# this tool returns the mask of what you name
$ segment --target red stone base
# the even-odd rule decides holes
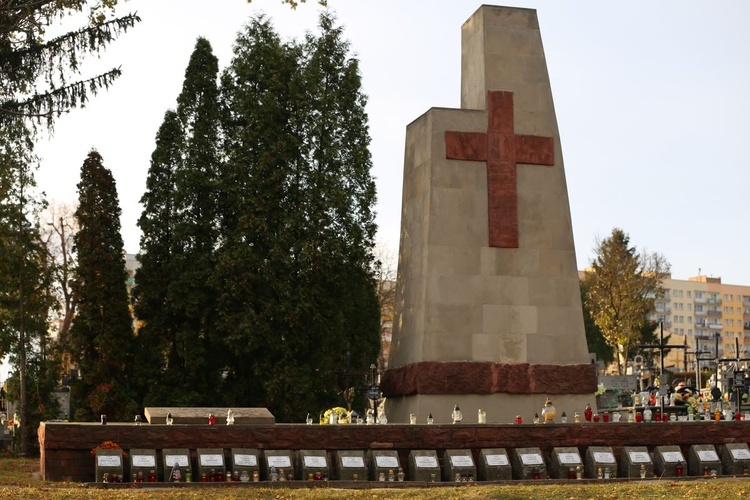
[[[386,397],[405,396],[420,394],[426,395],[447,394],[592,394],[598,389],[595,368],[592,364],[567,365],[515,364],[505,364],[486,362],[440,362],[424,361],[389,370],[384,373],[381,380],[381,389]]]

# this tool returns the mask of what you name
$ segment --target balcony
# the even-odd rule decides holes
[[[721,317],[722,314],[720,310],[710,309],[707,312],[708,316],[711,317]]]
[[[707,303],[707,299],[703,297],[701,298],[695,297],[694,299],[694,303],[703,304]]]
[[[672,309],[668,306],[661,304],[657,303],[655,307],[655,312],[661,314],[667,313],[671,313]]]
[[[720,298],[708,298],[707,301],[707,303],[717,305],[721,305],[722,303],[722,299]]]
[[[713,330],[720,330],[722,329],[722,325],[717,323],[709,323],[707,327]]]
[[[744,324],[744,330],[750,330],[750,321],[745,321]]]
[[[704,310],[695,310],[694,313],[697,316],[704,316],[706,315],[706,311]]]

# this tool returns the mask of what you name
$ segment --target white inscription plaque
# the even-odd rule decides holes
[[[662,455],[664,461],[669,463],[684,462],[684,458],[681,452],[677,451],[672,451],[670,452],[663,452]]]
[[[562,452],[564,453],[558,453],[558,457],[561,464],[581,464],[580,456],[575,453],[568,453]]]
[[[234,465],[236,466],[253,467],[257,467],[257,459],[255,455],[249,454],[235,454],[234,457]]]
[[[289,456],[267,456],[267,462],[269,467],[283,468],[287,468],[291,467],[291,462]]]
[[[713,450],[698,450],[697,454],[699,458],[702,462],[716,462],[720,461],[717,453]]]
[[[321,456],[304,456],[304,463],[305,467],[309,468],[322,467],[327,467],[327,462],[325,457]]]
[[[594,452],[593,455],[595,461],[599,463],[616,463],[614,455],[610,452]]]
[[[218,454],[200,454],[200,461],[201,467],[223,467],[223,456]]]
[[[520,457],[523,465],[543,465],[543,460],[540,454],[533,453],[535,454],[521,454]]]
[[[629,455],[631,463],[650,463],[651,461],[650,456],[648,452],[634,451],[629,451]]]
[[[433,456],[418,456],[414,457],[416,468],[437,468],[438,464],[436,458]]]
[[[150,468],[156,468],[155,457],[151,455],[132,455],[132,463],[133,467]]]
[[[399,465],[397,457],[391,456],[376,456],[375,458],[376,464],[378,468],[397,468]]]
[[[473,467],[474,465],[472,457],[467,455],[456,455],[450,457],[451,461],[453,467]]]
[[[342,456],[341,459],[342,467],[349,468],[364,468],[365,466],[364,462],[362,457],[358,456]]]
[[[97,455],[97,462],[99,467],[121,467],[121,455]]]
[[[732,449],[731,452],[732,455],[735,460],[750,460],[750,450],[746,449]]]
[[[165,455],[165,462],[167,467],[172,467],[176,466],[181,467],[187,467],[189,462],[187,455]]]
[[[505,455],[486,455],[487,466],[508,466],[509,464],[508,457]]]

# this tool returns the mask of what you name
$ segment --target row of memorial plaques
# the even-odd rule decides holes
[[[750,451],[744,442],[721,445],[718,452],[714,445],[692,445],[686,458],[679,446],[657,446],[651,454],[646,447],[624,447],[618,463],[611,447],[588,447],[583,458],[577,447],[554,447],[547,461],[540,448],[514,448],[510,454],[503,448],[479,450],[477,464],[470,449],[450,449],[445,451],[441,467],[436,450],[411,450],[406,467],[401,462],[395,450],[341,450],[331,453],[332,465],[327,450],[279,450],[231,449],[228,457],[223,449],[196,449],[196,463],[192,463],[189,449],[163,449],[159,462],[156,450],[129,449],[129,481],[245,481],[338,479],[360,481],[423,481],[427,482],[468,480],[493,481],[553,478],[557,479],[672,476],[729,475],[747,474],[750,467]],[[95,476],[98,483],[105,477],[125,477],[125,471],[122,450],[97,450]]]

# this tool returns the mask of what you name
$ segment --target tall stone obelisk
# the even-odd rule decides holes
[[[454,404],[461,406],[465,422],[476,422],[477,409],[485,409],[488,422],[512,422],[518,414],[528,423],[550,396],[560,415],[565,410],[571,417],[588,403],[595,404],[596,372],[590,363],[585,336],[570,212],[560,139],[536,11],[527,9],[481,6],[462,27],[461,110],[433,108],[407,126],[400,252],[390,367],[381,378],[388,416],[392,422],[408,422],[408,414],[415,413],[422,424],[430,412],[438,423],[448,422]]]

